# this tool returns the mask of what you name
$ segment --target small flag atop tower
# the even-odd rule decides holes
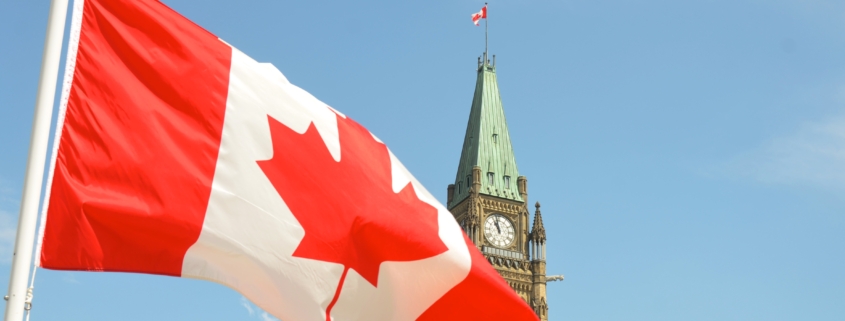
[[[486,19],[487,17],[487,5],[485,2],[485,6],[477,13],[473,13],[471,17],[473,22],[476,26],[480,26],[480,20],[482,19]]]

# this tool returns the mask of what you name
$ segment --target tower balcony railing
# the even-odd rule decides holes
[[[483,245],[481,249],[483,253],[508,258],[520,260],[525,260],[523,253],[492,247]]]

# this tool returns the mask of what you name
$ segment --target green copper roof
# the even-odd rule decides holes
[[[518,201],[523,201],[518,191],[517,184],[518,171],[498,87],[495,66],[487,63],[485,58],[485,63],[479,67],[476,86],[455,183],[455,193],[448,207],[453,207],[469,196],[469,190],[471,186],[472,168],[478,165],[481,169],[481,187],[479,193]]]

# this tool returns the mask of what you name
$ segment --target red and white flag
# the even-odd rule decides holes
[[[482,19],[486,19],[487,17],[487,5],[486,5],[477,13],[473,13],[471,17],[473,22],[476,26],[479,26],[481,18]]]
[[[450,213],[403,167],[386,146],[365,128],[288,81],[272,64],[257,62],[155,0],[75,0],[62,99],[39,247],[39,266],[50,269],[149,273],[214,281],[233,288],[276,317],[285,320],[445,320],[449,319],[534,320],[535,314],[486,261],[472,243],[468,241]]]

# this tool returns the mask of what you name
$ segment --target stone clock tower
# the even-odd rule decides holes
[[[498,88],[494,55],[492,65],[485,54],[478,62],[476,86],[456,177],[455,183],[448,186],[447,206],[467,234],[488,260],[510,285],[534,310],[541,320],[548,320],[548,309],[546,293],[546,234],[543,226],[539,201],[535,206],[533,224],[529,225],[528,184],[526,177],[519,175]]]

